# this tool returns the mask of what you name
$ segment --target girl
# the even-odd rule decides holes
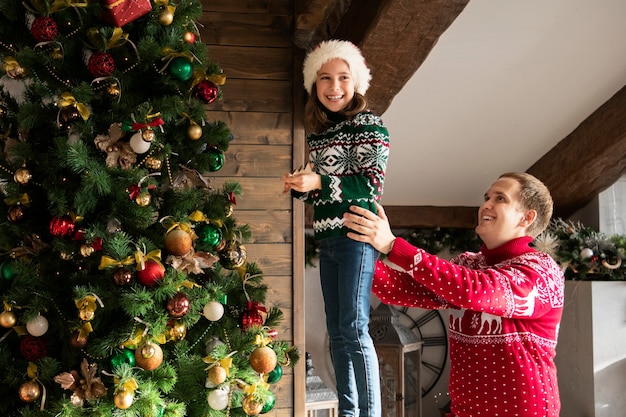
[[[306,56],[303,66],[304,86],[309,95],[305,108],[305,125],[309,150],[309,163],[306,168],[283,176],[284,191],[314,206],[313,226],[315,238],[320,240],[320,272],[327,326],[339,400],[339,417],[379,417],[381,413],[379,370],[377,356],[369,331],[370,294],[375,264],[379,254],[370,244],[351,240],[346,235],[349,230],[343,224],[343,215],[352,204],[376,213],[376,202],[381,198],[389,150],[389,139],[387,130],[380,118],[368,110],[365,95],[372,77],[359,48],[347,41],[331,40],[321,43]]]

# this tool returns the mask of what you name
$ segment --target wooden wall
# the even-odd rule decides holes
[[[240,224],[249,224],[253,237],[246,245],[249,262],[256,262],[264,273],[264,281],[269,288],[266,306],[278,306],[284,312],[285,320],[279,329],[279,337],[296,345],[300,350],[302,359],[293,371],[284,367],[285,373],[275,390],[276,404],[272,411],[264,415],[282,417],[304,415],[305,382],[304,353],[304,219],[302,206],[288,195],[283,195],[280,176],[302,163],[304,135],[301,124],[303,90],[300,73],[301,53],[292,43],[294,0],[202,0],[204,11],[199,27],[201,41],[207,45],[210,55],[223,69],[227,79],[223,88],[223,101],[207,105],[207,116],[209,120],[221,119],[228,124],[234,136],[227,153],[224,167],[213,176],[213,184],[217,187],[227,180],[235,180],[243,186],[243,195],[238,198],[234,215]]]

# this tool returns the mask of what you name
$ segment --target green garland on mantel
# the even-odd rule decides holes
[[[626,236],[620,235],[606,235],[582,224],[557,218],[552,220],[548,228],[532,242],[537,250],[550,254],[560,264],[567,280],[588,280],[621,281],[626,280]],[[479,251],[481,243],[473,229],[451,228],[428,228],[409,230],[397,234],[412,244],[425,250],[429,253],[437,255],[444,254],[448,256],[465,251]],[[306,266],[315,266],[319,255],[319,241],[315,240],[312,234],[307,233],[305,250],[306,254]]]
[[[557,261],[564,271],[565,278],[569,280],[588,280],[621,281],[626,280],[626,265],[623,261],[626,256],[626,236],[620,235],[609,235],[597,231],[578,222],[567,221],[559,218],[552,220],[548,228],[533,241],[536,249],[549,254]]]

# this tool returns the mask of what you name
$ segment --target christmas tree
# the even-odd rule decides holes
[[[0,294],[2,298],[0,346],[0,414],[12,416],[165,416],[240,416],[267,413],[275,406],[274,388],[285,367],[297,362],[298,350],[279,338],[276,330],[283,316],[278,308],[264,306],[266,290],[261,269],[247,258],[244,244],[250,236],[249,226],[237,223],[234,211],[242,187],[234,181],[211,187],[210,175],[222,168],[232,135],[225,122],[207,119],[207,106],[221,98],[221,86],[226,80],[218,64],[210,60],[195,23],[203,11],[200,0],[1,0],[0,5],[0,58],[4,66],[0,86],[0,186],[4,219],[0,225]]]

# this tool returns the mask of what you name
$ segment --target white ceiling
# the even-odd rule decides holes
[[[391,144],[383,205],[479,206],[484,192],[498,175],[507,171],[525,171],[592,113],[626,84],[626,0],[471,0],[462,13],[442,36],[426,60],[393,101],[382,117],[390,132]]]

